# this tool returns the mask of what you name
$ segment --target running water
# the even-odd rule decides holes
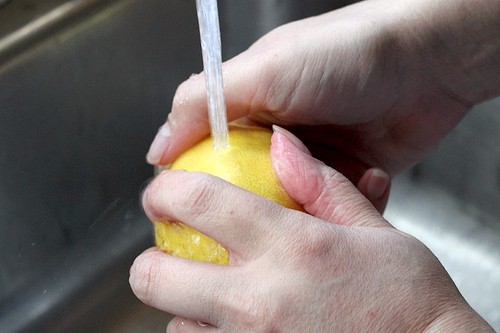
[[[221,44],[217,0],[196,0],[197,13],[199,24],[204,69],[207,94],[209,119],[214,145],[214,150],[226,149],[229,145],[226,107],[224,98],[222,72],[222,67]]]

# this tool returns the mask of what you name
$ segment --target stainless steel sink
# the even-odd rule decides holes
[[[0,9],[0,332],[19,332],[95,331],[104,332],[163,332],[170,315],[148,308],[135,299],[128,286],[128,270],[136,255],[152,244],[152,230],[139,206],[138,195],[152,174],[151,166],[146,165],[144,155],[158,127],[166,117],[176,86],[192,73],[202,70],[194,1],[176,0],[52,0],[48,1],[12,0]],[[500,100],[494,100],[478,107],[431,157],[396,179],[386,216],[394,225],[418,237],[431,248],[442,261],[467,299],[496,329],[500,330],[500,152],[497,143],[500,138]],[[349,1],[272,1],[220,0],[220,6],[225,59],[240,52],[259,36],[278,24],[345,5]]]
[[[500,148],[498,144],[500,137],[500,98],[477,106],[431,156],[408,172],[396,179],[385,216],[394,226],[415,236],[427,245],[441,261],[466,299],[496,330],[500,332]]]

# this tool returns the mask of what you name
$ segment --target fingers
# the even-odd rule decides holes
[[[318,156],[325,164],[330,165],[342,174],[352,182],[357,184],[358,189],[375,207],[381,213],[383,213],[389,196],[391,179],[389,175],[380,168],[371,168],[353,157],[334,150],[330,147],[323,145],[318,145],[313,142],[310,142],[314,156]],[[311,155],[309,149],[294,135],[289,134],[289,137],[295,144],[301,150],[307,154]],[[323,129],[319,129],[312,135],[319,135],[323,137],[331,137],[332,130],[325,133]],[[285,134],[289,131],[284,130]]]
[[[216,325],[216,318],[224,306],[227,294],[223,291],[230,285],[236,284],[236,279],[233,275],[234,270],[230,270],[228,266],[216,265],[182,259],[170,256],[158,250],[146,251],[137,257],[130,270],[130,276],[129,283],[135,295],[146,304],[166,312]]]
[[[269,200],[235,186],[219,178],[207,174],[191,172],[166,170],[156,177],[144,192],[143,197],[143,205],[146,213],[152,221],[168,220],[183,222],[204,234],[219,241],[222,245],[229,249],[232,257],[248,259],[248,255],[259,256],[261,252],[268,248],[271,237],[262,237],[262,235],[271,235],[276,232],[272,230],[273,223],[265,223],[269,221],[278,221],[283,215],[285,208]]]
[[[208,121],[207,101],[204,74],[192,76],[178,87],[173,100],[172,109],[167,122],[160,130],[153,141],[147,156],[147,160],[150,164],[165,165],[171,162],[181,153],[209,134],[210,129]],[[250,114],[254,110],[264,110],[263,100],[265,96],[257,93],[261,86],[265,87],[273,75],[273,70],[268,69],[266,64],[251,56],[247,57],[245,53],[223,64],[224,88],[228,122]]]
[[[357,187],[360,192],[370,201],[381,214],[383,213],[389,197],[390,187],[391,180],[389,175],[381,169],[377,168],[371,168],[365,172],[359,181]]]
[[[351,182],[340,173],[309,155],[298,139],[289,132],[281,128],[276,127],[272,138],[271,155],[273,166],[282,185],[290,196],[305,208],[307,212],[316,217],[337,224],[356,226],[389,226],[370,202],[358,190]],[[371,177],[375,177],[373,172],[363,180],[362,186],[368,184]]]
[[[280,29],[278,33],[274,33],[266,38],[267,43],[257,43],[261,47],[252,47],[223,64],[224,93],[227,110],[227,120],[232,121],[246,116],[261,122],[287,124],[297,123],[304,124],[313,124],[324,118],[324,112],[314,115],[316,109],[323,110],[327,103],[316,99],[321,79],[324,75],[323,68],[328,62],[322,50],[314,53],[314,62],[310,57],[304,58],[301,48],[294,48],[294,42],[289,40],[289,30]],[[162,165],[170,163],[181,153],[209,134],[206,90],[204,74],[191,76],[179,86],[175,94],[167,128],[159,131],[147,155],[148,163]],[[291,31],[302,31],[301,24],[297,26],[293,25]],[[274,44],[271,48],[265,44]]]

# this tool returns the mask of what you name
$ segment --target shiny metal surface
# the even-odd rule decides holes
[[[101,313],[112,306],[101,307],[109,300],[120,299],[116,293],[136,304],[128,287],[128,270],[133,259],[139,252],[152,244],[151,228],[138,207],[138,198],[142,185],[152,174],[152,168],[145,163],[145,153],[158,127],[164,120],[177,84],[200,68],[197,33],[194,8],[186,1],[106,1],[59,22],[45,33],[29,36],[0,62],[0,278],[0,332],[59,331],[71,326],[88,312],[97,315],[84,322],[86,326],[93,324],[100,327],[103,321]],[[116,318],[116,313],[127,312],[115,303],[116,312],[106,318]]]
[[[148,308],[135,299],[128,287],[128,268],[137,254],[152,244],[152,231],[137,202],[143,185],[152,174],[152,168],[146,165],[144,155],[158,127],[166,117],[176,86],[191,74],[202,69],[194,0],[44,1],[47,10],[42,10],[42,1],[14,0],[0,10],[0,72],[0,332],[20,332],[95,331],[104,332],[163,332],[170,316]],[[466,298],[496,329],[500,330],[500,150],[500,100],[494,100],[477,107],[433,155],[395,181],[386,217],[396,226],[418,237],[432,249],[448,270]],[[239,52],[275,25],[345,5],[346,1],[264,1],[227,0],[219,2],[225,59]],[[67,6],[79,6],[56,18],[43,22],[41,29],[19,38],[19,29]],[[16,16],[6,12],[16,4]],[[7,44],[17,34],[17,43]],[[15,17],[15,21],[5,21],[5,17]]]

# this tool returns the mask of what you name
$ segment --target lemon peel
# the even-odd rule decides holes
[[[261,127],[251,126],[229,125],[229,147],[222,150],[214,150],[212,137],[208,137],[180,155],[168,169],[205,172],[221,178],[235,185],[267,198],[288,208],[301,210],[300,206],[290,198],[281,185],[273,170],[270,157],[271,138],[272,134],[271,130]],[[168,221],[164,220],[155,222],[155,240],[158,247],[169,254],[184,258],[220,264],[229,264],[229,251],[216,241],[183,223],[175,221]]]

